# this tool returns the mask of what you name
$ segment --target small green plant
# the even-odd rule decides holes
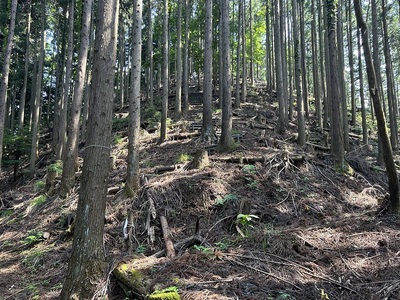
[[[43,190],[45,186],[45,182],[41,180],[37,181],[36,181],[34,185],[34,191],[37,192],[41,191]]]
[[[200,245],[194,245],[193,248],[200,252],[204,254],[208,254],[209,255],[214,253],[213,249],[211,248]]]
[[[254,165],[245,165],[242,167],[242,171],[247,174],[256,174],[256,166]]]
[[[11,209],[6,209],[1,211],[0,212],[0,218],[10,216],[13,212],[13,210]]]
[[[244,232],[244,236],[248,236],[249,230],[255,227],[251,224],[253,223],[255,219],[258,219],[258,216],[249,214],[239,214],[238,216],[237,214],[236,222],[238,226],[239,224]],[[238,233],[242,234],[241,232]],[[239,229],[238,230],[239,232]]]
[[[122,142],[122,136],[120,134],[116,134],[114,137],[114,145],[120,145]]]
[[[141,254],[145,253],[146,250],[146,246],[144,245],[140,245],[135,249],[135,253],[137,254]]]
[[[228,250],[229,246],[229,242],[226,242],[220,241],[216,243],[215,244],[218,249],[219,250],[224,251]]]
[[[228,194],[223,197],[219,196],[218,195],[215,201],[215,205],[223,205],[230,201],[238,199],[237,198],[237,196],[233,194]]]
[[[33,231],[28,232],[28,234],[25,238],[23,242],[23,245],[31,247],[40,242],[42,238],[43,234],[41,231],[31,230]]]
[[[25,214],[28,215],[33,213],[46,202],[47,199],[46,195],[42,194],[43,195],[40,195],[31,200],[28,206],[25,211]]]
[[[175,162],[178,164],[187,162],[191,160],[192,158],[192,156],[186,153],[180,153],[176,159]]]
[[[62,171],[62,161],[60,160],[58,160],[52,164],[47,167],[49,168],[47,168],[49,172],[55,172],[57,175],[61,173]]]
[[[252,189],[257,187],[257,184],[258,186],[257,180],[254,179],[250,177],[245,177],[245,179],[247,182],[246,186],[247,185],[249,188],[253,188]]]

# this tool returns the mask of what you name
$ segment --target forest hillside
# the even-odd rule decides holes
[[[220,153],[211,144],[204,153],[199,137],[202,93],[192,86],[190,97],[191,108],[181,121],[169,123],[167,141],[159,145],[156,114],[150,114],[142,120],[140,169],[143,176],[141,189],[136,198],[121,198],[126,170],[127,140],[127,114],[123,109],[115,112],[113,122],[113,162],[109,179],[104,237],[109,272],[103,286],[109,299],[141,299],[115,277],[114,268],[122,262],[151,260],[140,270],[149,281],[146,293],[167,288],[177,290],[182,299],[397,299],[400,295],[399,220],[387,212],[387,182],[384,170],[375,164],[376,146],[375,132],[371,131],[371,143],[363,147],[356,127],[351,135],[351,147],[345,157],[352,169],[348,174],[336,172],[325,141],[326,132],[313,127],[309,127],[307,144],[303,147],[297,146],[295,128],[292,124],[285,135],[276,134],[277,108],[274,94],[264,97],[267,92],[262,84],[249,90],[248,101],[233,112],[235,147],[229,152]],[[71,250],[74,219],[79,190],[79,181],[68,198],[60,198],[58,194],[62,168],[54,163],[44,138],[40,148],[39,168],[34,177],[22,176],[14,181],[11,168],[6,169],[1,183],[0,240],[0,299],[58,299],[64,280]],[[160,218],[165,216],[176,253],[174,258],[165,258],[165,246]],[[52,168],[57,174],[51,188],[45,186]],[[221,110],[213,110],[213,120],[218,132]],[[195,164],[196,153],[203,153],[202,166]],[[127,219],[131,225],[123,229]]]

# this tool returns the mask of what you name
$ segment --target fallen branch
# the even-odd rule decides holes
[[[170,258],[175,257],[175,250],[174,246],[170,237],[170,231],[168,225],[167,220],[165,216],[160,216],[161,227],[162,227],[164,241],[166,249],[167,257]]]

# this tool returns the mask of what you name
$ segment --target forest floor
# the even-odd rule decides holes
[[[105,247],[110,268],[118,261],[149,256],[164,248],[159,216],[166,216],[173,242],[178,242],[194,235],[201,238],[203,243],[176,250],[177,256],[171,259],[161,258],[148,271],[156,288],[176,286],[182,299],[347,299],[400,299],[400,220],[385,211],[387,183],[384,169],[375,164],[376,145],[362,146],[359,137],[353,132],[346,158],[355,172],[350,176],[335,171],[330,154],[323,143],[330,134],[308,125],[309,144],[305,147],[297,146],[295,121],[291,123],[285,135],[279,135],[274,131],[277,120],[277,100],[261,86],[249,89],[248,101],[239,109],[234,111],[233,134],[237,141],[235,149],[228,153],[220,153],[209,147],[210,165],[200,170],[189,168],[195,151],[204,147],[197,135],[201,121],[201,92],[193,92],[190,96],[191,110],[180,122],[171,122],[168,141],[157,145],[159,132],[151,130],[153,125],[146,122],[142,133],[141,172],[148,180],[136,199],[122,199],[121,194],[126,171],[127,140],[126,135],[126,111],[116,113],[114,146],[113,154],[116,158],[110,176],[105,229]],[[51,155],[43,153],[38,164],[40,168],[32,180],[23,176],[14,182],[9,169],[2,174],[0,206],[0,299],[57,299],[65,277],[72,244],[72,235],[68,229],[78,201],[79,181],[73,194],[65,200],[55,196],[41,197],[46,176],[46,168],[52,161]],[[128,299],[112,274],[108,280],[109,299]],[[122,225],[129,214],[132,218],[133,239],[131,245],[124,240]],[[220,111],[215,110],[215,127],[220,129]]]

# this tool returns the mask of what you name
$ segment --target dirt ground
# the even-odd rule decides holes
[[[110,270],[118,261],[149,256],[165,248],[159,217],[166,215],[173,243],[179,242],[193,235],[201,237],[202,243],[176,249],[177,256],[171,259],[161,258],[147,271],[152,280],[154,288],[177,287],[182,299],[347,299],[400,299],[400,219],[386,212],[387,190],[386,176],[382,168],[375,165],[376,144],[372,138],[369,146],[362,146],[359,137],[352,135],[347,160],[355,172],[351,175],[338,174],[334,169],[331,156],[323,143],[330,133],[308,126],[308,144],[304,147],[297,146],[295,120],[291,123],[285,135],[278,135],[274,130],[277,119],[277,106],[272,96],[265,96],[265,89],[249,89],[248,101],[240,109],[234,110],[233,135],[237,141],[235,149],[228,153],[220,153],[211,146],[203,143],[196,134],[201,123],[201,93],[191,94],[191,109],[182,121],[172,122],[168,141],[157,145],[158,131],[153,131],[144,125],[142,137],[141,172],[146,179],[137,199],[123,199],[121,195],[126,169],[126,128],[118,128],[113,150],[116,159],[110,175],[104,239]],[[43,194],[39,182],[45,182],[46,167],[51,161],[50,154],[43,154],[38,165],[42,167],[33,179],[22,176],[14,183],[10,170],[5,170],[1,184],[2,192],[0,200],[0,299],[57,299],[62,287],[72,243],[71,224],[78,199],[79,181],[73,194],[65,200],[51,195],[41,202],[38,197]],[[197,149],[208,149],[210,164],[201,170],[191,169],[191,160]],[[111,273],[107,281],[108,299],[129,299]],[[124,240],[123,225],[129,214],[132,218],[132,243]],[[214,115],[217,134],[220,127],[220,111],[216,110]],[[119,112],[116,117],[123,118],[127,115]]]

